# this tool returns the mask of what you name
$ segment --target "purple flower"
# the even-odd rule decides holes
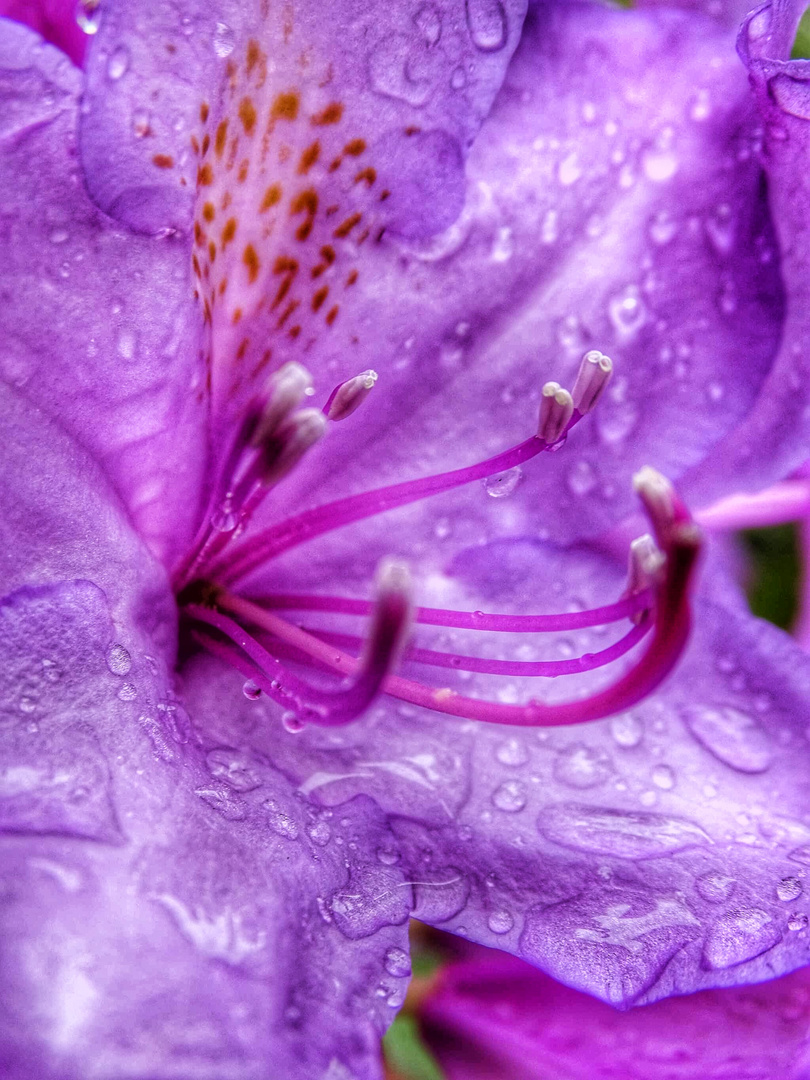
[[[539,1080],[558,1075],[569,1080],[601,1080],[616,1077],[631,1080],[701,1080],[744,1076],[750,1080],[798,1080],[808,1074],[808,973],[805,969],[757,986],[711,990],[663,1001],[624,1013],[558,983],[514,957],[481,949],[462,962],[450,965],[427,994],[420,1007],[421,1027],[450,1080]]]
[[[750,618],[719,546],[707,560],[690,644],[675,675],[664,681],[687,641],[697,536],[677,495],[646,463],[669,473],[694,502],[779,479],[806,456],[804,194],[801,62],[783,62],[796,18],[780,8],[743,26],[754,94],[733,48],[739,13],[532,6],[488,0],[311,4],[106,3],[84,74],[22,26],[1,25],[3,309],[2,605],[2,1068],[9,1077],[292,1078],[376,1077],[379,1036],[404,997],[408,915],[522,955],[557,978],[622,1006],[696,989],[763,980],[804,964],[807,947],[806,655],[781,633]],[[627,584],[626,543],[637,533],[630,479],[641,468],[637,487],[657,537],[635,542]],[[417,632],[405,642],[413,595]]]

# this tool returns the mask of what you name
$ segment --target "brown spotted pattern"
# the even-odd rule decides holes
[[[210,331],[210,379],[227,394],[252,381],[268,364],[272,369],[296,355],[306,363],[306,353],[324,335],[333,334],[362,272],[363,248],[382,239],[380,205],[390,193],[381,188],[364,134],[352,126],[350,109],[334,95],[332,69],[309,53],[275,56],[272,66],[258,40],[251,39],[227,61],[221,100],[201,103],[198,128],[189,139],[196,163],[196,201],[192,263],[198,299]]]

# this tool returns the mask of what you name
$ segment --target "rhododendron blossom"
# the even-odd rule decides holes
[[[705,988],[763,981],[807,963],[809,661],[794,641],[748,614],[718,530],[739,514],[781,512],[784,478],[808,456],[806,62],[787,60],[800,10],[644,6],[632,13],[589,3],[499,1],[105,0],[80,11],[92,33],[83,70],[39,36],[54,20],[0,21],[2,290],[0,524],[2,531],[0,811],[1,1063],[4,1076],[331,1080],[379,1076],[379,1038],[405,997],[409,916],[517,954],[567,984],[624,1007]]]

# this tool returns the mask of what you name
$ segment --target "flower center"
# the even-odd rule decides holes
[[[453,716],[514,725],[562,725],[598,719],[632,706],[654,690],[678,660],[689,635],[691,586],[701,540],[688,512],[667,480],[648,467],[636,475],[635,487],[650,520],[655,539],[647,534],[631,543],[628,589],[615,603],[585,611],[539,615],[488,614],[411,606],[411,582],[406,567],[387,560],[378,570],[375,602],[340,597],[274,593],[260,597],[243,595],[244,580],[271,559],[314,538],[357,521],[490,477],[561,447],[576,424],[594,408],[610,376],[612,363],[597,350],[585,354],[572,393],[551,381],[543,386],[537,431],[520,444],[475,465],[372,490],[309,509],[245,537],[257,506],[325,433],[329,424],[350,417],[371,391],[378,376],[369,370],[337,386],[321,410],[302,406],[313,390],[308,372],[296,362],[288,363],[271,376],[263,392],[252,402],[224,455],[197,538],[173,579],[183,618],[193,640],[243,673],[248,697],[264,693],[282,707],[285,727],[297,731],[307,722],[336,726],[359,717],[380,692]],[[554,633],[624,622],[630,624],[623,636],[601,651],[566,660],[536,661],[486,659],[405,645],[412,623],[498,633]],[[632,653],[632,663],[615,682],[589,696],[553,705],[531,699],[525,706],[466,697],[447,687],[436,688],[392,673],[400,656],[417,665],[504,676],[556,677],[593,671]],[[370,618],[366,640],[344,632],[309,629],[291,622],[284,613],[294,611]],[[344,679],[337,687],[326,689],[297,673],[303,668],[335,673]],[[646,649],[635,649],[646,638]]]

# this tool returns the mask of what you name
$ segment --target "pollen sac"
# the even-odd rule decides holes
[[[628,567],[628,580],[627,595],[633,595],[659,582],[664,570],[666,558],[658,547],[650,534],[645,534],[631,541],[629,552]]]
[[[295,362],[287,362],[268,379],[265,390],[265,400],[252,442],[257,446],[262,444],[275,433],[279,426],[302,401],[305,396],[312,390],[312,378],[306,368]]]
[[[323,435],[326,429],[327,421],[323,413],[319,410],[312,408],[300,410],[281,423],[277,429],[266,442],[263,448],[264,458],[262,472],[262,483],[266,486],[271,486],[277,483],[297,465],[305,454]]]
[[[330,396],[324,409],[325,414],[329,420],[336,421],[344,419],[353,414],[366,398],[373,388],[378,378],[377,372],[368,370],[338,385]]]
[[[408,565],[395,559],[384,559],[378,566],[376,577],[376,588],[377,598],[372,626],[368,641],[369,658],[373,665],[375,656],[390,669],[397,660],[405,644],[412,620],[412,583]]]
[[[633,486],[643,504],[653,526],[657,542],[665,553],[669,553],[673,546],[700,548],[700,533],[692,521],[690,513],[678,495],[670,481],[656,470],[645,465],[633,478]]]
[[[574,405],[571,394],[556,382],[550,381],[542,387],[538,430],[537,434],[540,439],[550,445],[554,444],[560,439],[573,415]]]
[[[574,407],[580,414],[585,415],[593,409],[603,392],[612,373],[613,366],[611,360],[598,350],[590,350],[583,358],[572,392]]]

